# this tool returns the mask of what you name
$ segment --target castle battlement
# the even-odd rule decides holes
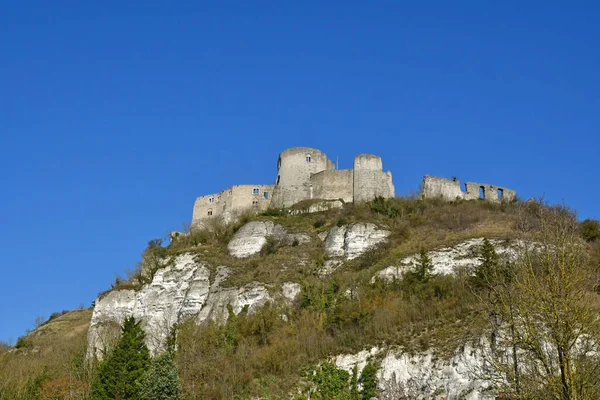
[[[277,177],[274,185],[236,185],[217,193],[198,197],[194,205],[192,224],[218,216],[229,221],[245,211],[254,210],[258,212],[273,208],[287,208],[301,201],[309,199],[336,200],[341,199],[345,202],[362,202],[371,200],[378,196],[386,198],[394,197],[394,187],[391,172],[383,172],[381,157],[365,153],[355,157],[353,169],[337,170],[326,154],[317,149],[304,147],[285,149],[279,155],[277,163]]]

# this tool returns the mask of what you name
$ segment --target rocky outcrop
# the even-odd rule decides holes
[[[328,257],[342,257],[351,260],[356,258],[368,250],[380,244],[385,242],[391,233],[389,230],[383,229],[372,223],[355,223],[347,225],[337,226],[330,229],[325,239],[325,250]]]
[[[238,258],[243,258],[258,254],[266,243],[268,237],[272,237],[284,244],[291,244],[295,243],[300,244],[310,242],[310,236],[303,234],[289,234],[282,226],[269,221],[254,221],[246,224],[237,231],[228,245],[228,250],[231,255]]]
[[[355,365],[359,373],[369,361],[378,361],[379,368],[378,373],[380,400],[415,399],[428,399],[437,398],[479,400],[492,399],[496,396],[489,390],[489,384],[479,379],[475,372],[485,369],[486,355],[478,346],[465,345],[457,349],[451,357],[441,358],[435,355],[431,350],[420,353],[410,354],[398,349],[381,349],[377,347],[354,354],[341,355],[334,358],[336,366],[351,373]]]
[[[431,251],[427,253],[433,266],[434,273],[441,274],[452,274],[460,268],[470,267],[474,267],[480,264],[479,255],[479,251],[484,239],[482,238],[474,238],[462,242],[454,246]],[[380,278],[389,282],[401,278],[403,273],[416,267],[419,255],[415,254],[401,259],[394,265],[388,267],[378,272],[375,278]],[[494,246],[498,255],[514,259],[516,256],[516,249],[523,244],[516,242],[511,242],[504,240],[491,239],[490,241]]]
[[[301,287],[300,284],[292,282],[286,282],[282,284],[282,294],[286,299],[290,301],[294,301],[297,297],[301,291]]]
[[[151,283],[144,286],[139,290],[114,290],[96,300],[88,335],[88,357],[96,356],[101,358],[104,351],[112,345],[119,334],[119,327],[127,317],[132,316],[141,321],[147,337],[147,343],[152,353],[160,352],[174,324],[189,318],[195,318],[198,323],[211,319],[224,322],[228,314],[227,307],[230,303],[236,314],[246,305],[250,312],[271,299],[265,286],[255,282],[239,288],[225,288],[220,285],[230,272],[227,267],[219,267],[211,280],[211,272],[208,266],[195,260],[193,254],[184,254],[177,257],[165,267],[156,272]]]

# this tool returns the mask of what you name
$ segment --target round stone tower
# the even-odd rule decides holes
[[[270,206],[272,208],[284,208],[289,207],[303,200],[312,198],[310,179],[311,175],[326,170],[331,170],[335,169],[334,164],[325,156],[327,155],[316,149],[303,147],[297,147],[285,150],[280,153],[278,160],[278,173],[274,190]]]

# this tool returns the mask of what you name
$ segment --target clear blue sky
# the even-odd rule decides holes
[[[354,155],[367,152],[382,155],[385,168],[392,170],[398,195],[417,190],[424,173],[514,187],[522,198],[543,195],[552,202],[565,202],[577,209],[581,218],[600,217],[597,206],[600,111],[600,11],[596,2],[532,1],[445,1],[435,2],[367,1],[177,2],[133,1],[5,1],[0,7],[0,243],[1,249],[0,340],[14,340],[32,326],[36,316],[88,304],[119,275],[135,265],[148,240],[160,236],[190,220],[194,198],[239,183],[274,183],[277,154],[287,147],[306,146],[322,149],[343,168],[351,167]]]

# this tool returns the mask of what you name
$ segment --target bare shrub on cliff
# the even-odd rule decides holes
[[[512,266],[510,280],[504,279],[489,282],[489,295],[484,298],[489,308],[494,331],[498,331],[496,346],[492,348],[488,371],[483,375],[511,398],[533,399],[538,398],[570,400],[600,397],[600,364],[598,358],[600,331],[600,322],[598,318],[598,296],[593,292],[595,271],[579,234],[575,215],[567,208],[560,206],[549,207],[535,203],[528,206],[526,222],[533,222],[537,229],[533,234],[533,240],[520,249],[517,262]]]

